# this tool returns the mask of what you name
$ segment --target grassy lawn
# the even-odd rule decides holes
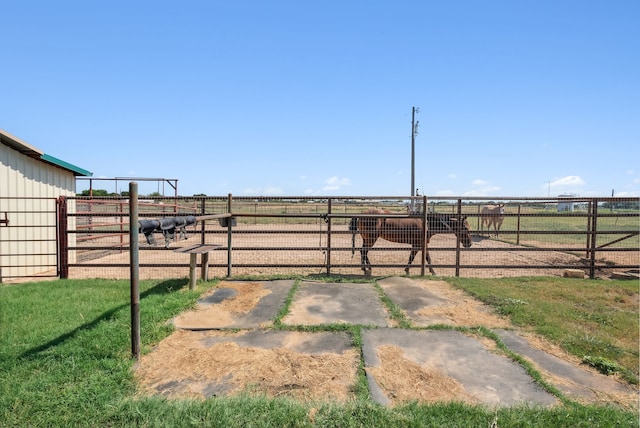
[[[638,385],[639,349],[639,285],[637,281],[612,280],[592,280],[546,277],[521,277],[493,279],[470,279],[448,278],[447,281],[461,288],[485,302],[497,308],[501,314],[508,315],[514,325],[543,336],[605,373],[611,374],[617,372],[630,383]]]
[[[138,394],[133,377],[134,362],[131,358],[129,281],[97,280],[62,280],[48,282],[0,286],[0,426],[150,426],[154,427],[199,426],[248,427],[364,427],[487,427],[497,417],[499,427],[638,426],[637,415],[611,406],[589,406],[567,403],[551,409],[523,407],[494,410],[456,403],[432,405],[412,403],[396,408],[382,407],[363,397],[347,404],[317,403],[301,404],[290,400],[242,397],[168,401],[158,397],[148,397]],[[548,336],[575,352],[605,359],[618,364],[637,378],[638,346],[638,324],[637,285],[616,281],[602,282],[522,278],[505,280],[454,280],[455,284],[495,304],[518,324]],[[217,281],[201,284],[197,292],[190,292],[185,280],[141,281],[141,333],[144,353],[172,331],[166,321],[194,304],[198,296]],[[630,312],[634,320],[628,331],[630,339],[618,338],[617,331],[626,320],[625,312]],[[566,316],[548,316],[557,306],[544,306],[543,299],[549,304],[575,308]],[[588,324],[589,330],[578,329]]]

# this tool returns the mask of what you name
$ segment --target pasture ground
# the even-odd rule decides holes
[[[281,225],[262,225],[240,224],[233,229],[238,232],[233,239],[233,276],[262,275],[314,275],[326,272],[326,268],[308,267],[304,265],[322,265],[326,263],[326,253],[321,249],[326,243],[326,237],[319,234],[301,234],[296,232],[310,231],[310,225],[287,224],[286,229],[297,233],[260,233],[266,231],[276,231],[282,229]],[[526,244],[520,246],[487,237],[475,236],[471,251],[461,252],[461,264],[480,266],[486,265],[503,266],[517,265],[521,267],[507,269],[496,267],[460,269],[460,277],[492,278],[530,276],[562,276],[562,270],[553,266],[568,265],[585,271],[584,254],[553,250],[551,244],[527,240],[526,247],[535,246],[548,249],[537,251],[517,251]],[[164,250],[162,235],[156,234],[157,246],[150,246],[142,238],[141,247],[158,249],[139,252],[140,264],[157,265],[140,269],[140,279],[183,278],[188,274],[188,267],[174,267],[162,266],[179,263],[189,264],[189,255]],[[69,279],[97,278],[129,279],[129,252],[123,251],[88,261],[105,265],[100,267],[78,265],[70,268]],[[370,251],[369,256],[372,263],[405,265],[408,261],[409,245],[393,243],[380,239],[373,248],[399,249],[399,251]],[[455,248],[455,237],[451,234],[438,234],[432,237],[429,247],[434,264],[455,265],[455,251],[439,251],[438,248]],[[628,264],[637,262],[639,253],[627,252],[608,252],[602,262],[612,263],[612,268],[596,272],[598,278],[609,278],[614,270],[614,263]],[[227,275],[227,250],[215,250],[210,252],[209,261],[212,266],[209,270],[210,277],[223,277]],[[360,256],[357,250],[362,242],[358,235],[355,243],[357,251],[332,251],[331,260],[334,265],[360,264]],[[353,236],[345,233],[332,236],[332,247],[351,249]],[[197,233],[189,233],[188,239],[172,242],[171,249],[199,245],[201,238]],[[372,274],[376,276],[402,275],[404,268],[375,267]],[[334,267],[330,273],[337,275],[363,275],[359,267]],[[226,235],[207,236],[207,244],[226,246],[227,240]],[[436,268],[438,276],[455,276],[455,268]],[[291,247],[318,248],[317,251],[277,250],[267,248]],[[420,274],[418,254],[410,272],[413,276]],[[238,267],[242,264],[262,264],[267,267]],[[347,232],[347,226],[340,226],[333,230]],[[266,248],[241,251],[236,248]],[[294,268],[279,266],[293,264],[300,265]],[[529,268],[534,265],[547,267]]]
[[[275,397],[284,396],[305,401],[324,400],[347,402],[353,399],[359,369],[364,370],[370,395],[377,403],[393,406],[412,401],[432,403],[458,401],[492,406],[531,405],[552,406],[566,399],[583,403],[615,403],[638,412],[638,389],[591,370],[558,348],[533,335],[520,332],[487,306],[442,281],[390,277],[373,283],[325,283],[306,280],[297,285],[295,281],[224,281],[202,296],[194,309],[180,314],[173,321],[177,330],[141,359],[136,370],[136,377],[146,394],[163,396],[171,399],[228,396],[245,393]],[[542,375],[543,383],[537,383],[523,365],[514,362],[519,358],[530,363]],[[402,312],[401,320],[389,314],[389,305],[382,304],[385,297]]]

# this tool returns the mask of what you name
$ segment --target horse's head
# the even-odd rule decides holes
[[[451,228],[456,236],[458,240],[465,248],[469,248],[472,244],[472,240],[470,228],[466,216],[462,216],[461,218],[457,217],[449,217],[449,224]]]

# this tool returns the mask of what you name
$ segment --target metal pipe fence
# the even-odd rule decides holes
[[[58,276],[59,264],[57,242],[57,202],[56,198],[36,197],[0,197],[0,283],[33,278],[54,278]]]
[[[562,275],[566,269],[581,270],[588,278],[607,277],[620,272],[637,272],[640,268],[640,198],[467,198],[378,196],[374,197],[226,197],[155,197],[139,202],[139,220],[191,216],[204,219],[184,228],[185,235],[174,231],[167,246],[162,232],[155,233],[157,239],[152,244],[141,236],[139,248],[140,279],[179,278],[189,275],[190,258],[184,254],[188,247],[207,246],[207,272],[213,277],[238,277],[256,275],[330,275],[363,276],[360,255],[363,237],[350,231],[349,224],[353,217],[366,217],[362,212],[371,208],[386,209],[390,214],[369,216],[373,218],[422,218],[424,212],[466,217],[473,241],[470,248],[461,247],[452,233],[437,233],[426,245],[438,276],[485,277]],[[34,201],[0,201],[0,282],[42,275],[66,278],[128,278],[129,272],[128,198],[124,197],[78,197],[61,198],[26,198]],[[404,275],[411,246],[379,239],[369,253],[373,276]],[[490,216],[481,209],[488,205],[504,204],[499,227],[488,229],[485,223]],[[426,258],[419,256],[413,262],[409,275],[424,275]],[[53,236],[36,235],[38,229],[54,230]],[[45,254],[51,262],[38,264],[36,255]],[[204,268],[202,255],[197,267]],[[408,211],[412,205],[419,213]]]
[[[140,217],[154,219],[168,216],[227,214],[231,219],[203,220],[187,228],[186,239],[180,239],[177,232],[167,248],[161,238],[153,244],[140,240],[140,266],[142,278],[167,277],[184,277],[188,274],[189,258],[174,250],[192,246],[205,245],[214,247],[207,256],[209,272],[214,276],[276,275],[280,274],[363,275],[360,257],[362,238],[349,230],[349,222],[368,208],[382,208],[390,212],[383,217],[419,218],[420,214],[407,211],[413,199],[409,197],[350,197],[346,198],[262,197],[228,197],[157,198],[147,206],[140,206]],[[423,211],[465,216],[473,237],[471,248],[461,248],[453,234],[444,233],[433,236],[427,246],[436,274],[444,276],[487,277],[543,275],[562,275],[565,269],[580,269],[591,278],[610,275],[614,271],[634,270],[640,267],[639,200],[635,198],[505,198],[491,201],[474,198],[448,198],[416,197],[413,205]],[[126,212],[120,212],[111,226],[105,219],[114,218],[113,212],[98,212],[94,209],[90,216],[102,218],[95,228],[68,230],[69,234],[76,235],[76,246],[67,249],[77,255],[76,262],[69,265],[69,277],[98,275],[104,277],[122,277],[128,273],[126,232],[114,239],[114,229],[126,220]],[[369,254],[373,276],[403,274],[409,257],[410,246],[379,239]],[[482,225],[487,217],[480,209],[488,203],[505,205],[500,228],[488,230]],[[425,261],[416,257],[409,272],[412,276],[424,274]],[[85,224],[86,211],[68,215],[76,218],[76,224]],[[89,245],[84,238],[89,232],[94,238]],[[83,198],[76,198],[76,205],[82,205]],[[167,211],[169,205],[177,208]]]

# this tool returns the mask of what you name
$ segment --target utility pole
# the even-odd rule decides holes
[[[415,122],[415,114],[419,113],[419,109],[414,106],[412,109],[412,120],[411,143],[411,197],[412,197],[410,205],[412,212],[414,208],[414,200],[413,198],[415,195],[415,138],[418,133],[417,130],[419,122]]]

